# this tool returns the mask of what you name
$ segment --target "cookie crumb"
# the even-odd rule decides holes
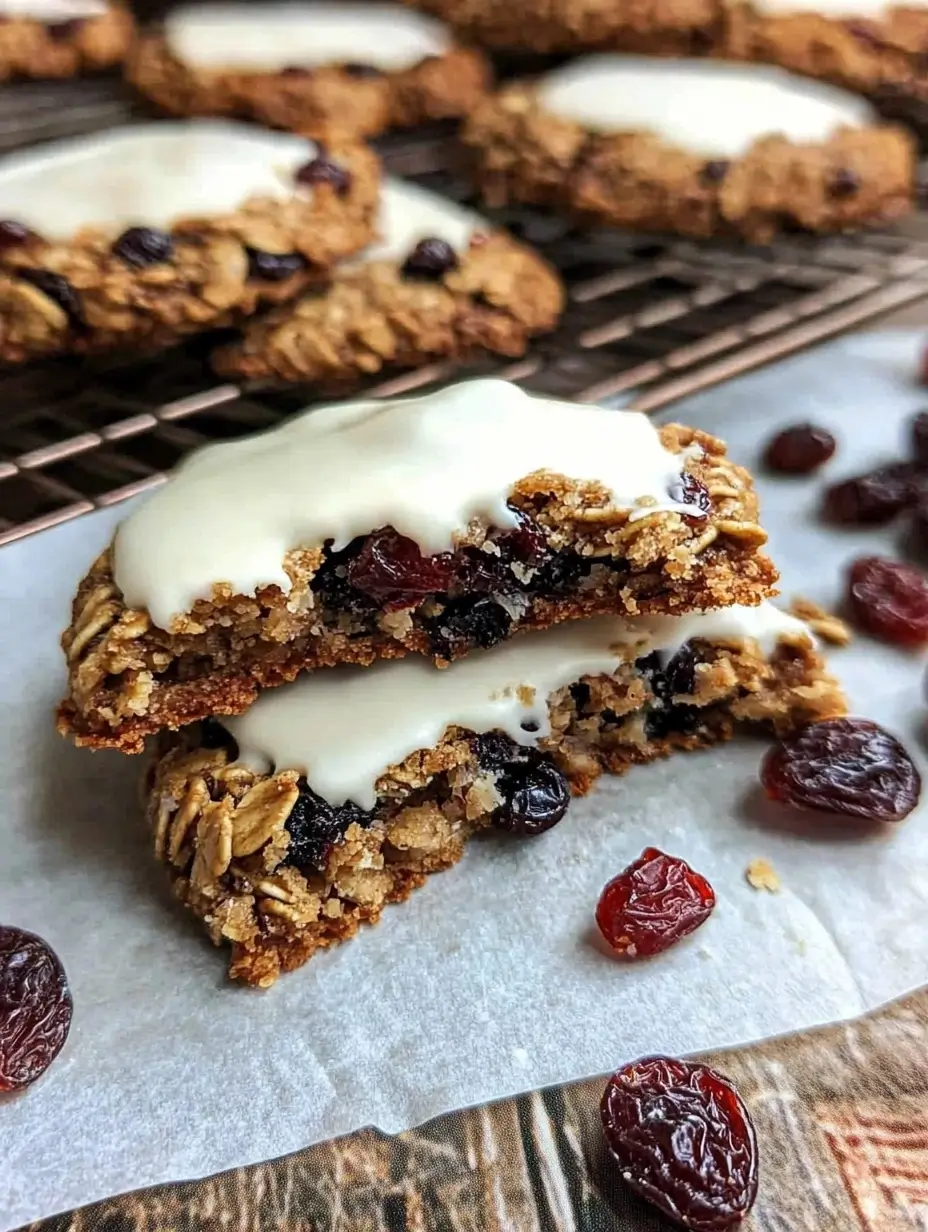
[[[755,890],[765,890],[771,893],[778,893],[781,887],[781,881],[773,866],[766,860],[762,858],[752,860],[745,871],[746,880]]]
[[[807,624],[812,632],[830,645],[845,646],[852,640],[852,634],[847,624],[835,615],[811,600],[797,595],[792,600],[788,610],[793,615]]]

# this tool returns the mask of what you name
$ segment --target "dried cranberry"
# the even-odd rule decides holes
[[[17,1090],[33,1082],[50,1066],[65,1043],[71,1023],[73,1004],[64,970],[58,957],[42,939],[31,933],[11,926],[0,926],[0,1091]]]
[[[711,512],[712,504],[711,498],[705,485],[688,471],[684,471],[679,480],[672,484],[669,493],[671,500],[677,503],[693,506],[691,513],[685,516],[703,518]]]
[[[825,493],[824,512],[827,519],[838,524],[857,525],[879,525],[890,521],[905,507],[914,503],[918,495],[918,470],[912,463],[897,463],[848,479],[828,488]]]
[[[248,259],[248,278],[272,282],[281,282],[306,269],[308,262],[302,254],[294,252],[278,254],[252,248],[246,248]]]
[[[911,450],[917,464],[923,468],[928,468],[928,411],[923,411],[916,414],[910,422],[910,428]]]
[[[320,155],[300,167],[295,174],[296,183],[312,186],[328,185],[340,196],[344,197],[349,191],[352,181],[351,173],[345,168],[320,153]]]
[[[173,255],[174,246],[172,237],[165,232],[151,228],[138,226],[130,228],[123,232],[113,244],[113,253],[131,267],[141,268],[168,261]]]
[[[827,812],[869,821],[894,822],[903,820],[917,804],[921,786],[920,775],[913,761],[901,743],[874,722],[858,718],[837,718],[811,724],[773,747],[767,753],[761,766],[761,783],[770,798],[797,808]]]
[[[715,185],[721,183],[727,175],[731,165],[729,160],[723,159],[713,159],[703,164],[700,173],[700,180],[705,186]]]
[[[375,66],[370,64],[358,63],[350,62],[342,65],[342,70],[347,75],[359,80],[368,79],[376,79],[384,76],[383,71]]]
[[[342,839],[349,826],[355,823],[365,828],[370,827],[375,816],[349,801],[342,806],[334,807],[301,781],[299,795],[285,823],[290,838],[286,858],[288,864],[300,866],[322,867],[332,845]]]
[[[928,580],[916,569],[897,561],[872,556],[858,559],[851,566],[848,579],[848,601],[856,623],[874,636],[893,643],[908,646],[917,646],[928,642]]]
[[[487,650],[507,638],[511,628],[512,618],[502,605],[487,597],[462,596],[448,603],[441,614],[430,619],[427,623],[434,652],[445,657],[450,657],[456,647],[466,648],[472,644]]]
[[[566,813],[571,797],[567,780],[548,757],[534,750],[526,750],[527,756],[508,764],[497,777],[496,788],[503,802],[493,815],[493,825],[510,833],[521,836],[533,836],[547,831],[559,822]]]
[[[765,451],[764,462],[769,469],[788,474],[806,474],[816,469],[832,457],[836,448],[836,440],[828,430],[810,423],[801,423],[786,428],[772,438]]]
[[[71,325],[83,325],[83,315],[79,298],[75,290],[65,278],[48,270],[20,267],[15,270],[16,276],[34,286],[62,309],[67,316]]]
[[[606,1144],[619,1165],[623,1179],[646,1200],[691,1232],[721,1232],[738,1224],[752,1207],[757,1194],[758,1160],[756,1137],[749,1113],[739,1095],[723,1076],[703,1064],[655,1056],[623,1066],[608,1082],[600,1106]]]
[[[710,884],[681,859],[649,846],[640,857],[606,885],[597,904],[596,918],[600,931],[612,949],[622,957],[633,959],[653,956],[664,951],[692,932],[708,919],[715,905],[715,894]]]
[[[454,560],[450,554],[424,557],[415,541],[402,536],[389,526],[374,532],[365,539],[360,551],[347,565],[347,578],[351,585],[390,611],[415,606],[431,595],[446,592],[454,574]]]
[[[860,176],[850,168],[843,167],[836,170],[828,184],[828,194],[835,199],[844,199],[856,195],[860,190],[862,183]]]
[[[401,269],[404,277],[439,281],[444,275],[458,266],[458,257],[450,244],[439,238],[432,237],[421,240],[409,255]]]
[[[32,238],[34,233],[26,226],[14,220],[1,220],[0,225],[0,252],[22,245]]]

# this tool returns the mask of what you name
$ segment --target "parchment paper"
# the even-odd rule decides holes
[[[525,843],[475,842],[459,867],[437,877],[373,929],[260,994],[225,984],[223,958],[170,900],[136,805],[141,760],[72,750],[52,730],[51,711],[63,683],[57,641],[75,582],[125,510],[123,506],[0,551],[0,702],[4,728],[0,775],[0,919],[38,931],[60,952],[72,982],[76,1009],[70,1041],[54,1067],[28,1092],[0,1106],[0,1228],[5,1229],[129,1188],[186,1178],[273,1157],[368,1123],[395,1132],[451,1108],[611,1069],[639,1053],[715,1048],[858,1013],[928,979],[928,804],[888,836],[867,837],[794,822],[761,800],[755,781],[760,745],[751,741],[635,771],[623,781],[605,781],[550,834]],[[672,413],[727,437],[736,456],[751,465],[774,427],[808,416],[833,428],[842,442],[830,478],[897,456],[904,419],[928,399],[914,384],[915,335],[855,337],[709,393]],[[716,887],[719,908],[705,927],[676,951],[640,967],[619,966],[596,946],[591,914],[601,886],[650,843],[688,858]],[[831,604],[839,593],[842,562],[862,552],[894,549],[895,531],[839,533],[822,529],[813,516],[822,480],[761,480],[766,520],[785,586]],[[857,710],[894,729],[923,764],[922,659],[862,639],[832,657]],[[760,855],[771,861],[784,882],[779,895],[755,891],[743,879],[746,865]]]

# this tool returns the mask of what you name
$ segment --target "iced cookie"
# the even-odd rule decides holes
[[[0,81],[18,78],[62,78],[109,68],[124,61],[135,29],[127,8],[101,0],[0,0]]]
[[[757,603],[771,592],[777,573],[761,548],[765,541],[751,477],[727,458],[721,441],[683,426],[656,428],[642,415],[532,397],[504,381],[479,379],[413,399],[348,403],[309,410],[270,432],[196,452],[122,526],[79,588],[63,643],[70,670],[69,693],[60,710],[59,728],[83,744],[140,751],[145,736],[210,716],[243,712],[262,688],[281,684],[301,671],[420,654],[440,665],[528,630],[605,612],[648,614]]]
[[[522,201],[547,206],[589,221],[638,231],[671,232],[704,237],[733,235],[765,243],[779,230],[839,231],[896,218],[912,207],[915,165],[913,141],[901,128],[878,124],[865,100],[826,85],[792,76],[779,69],[708,61],[659,60],[605,55],[576,60],[539,80],[511,85],[476,108],[463,133],[480,187],[491,206]]]
[[[126,346],[164,346],[187,334],[233,322],[260,305],[290,298],[339,260],[361,248],[372,239],[379,186],[379,161],[366,147],[349,143],[322,149],[306,139],[219,120],[139,125],[99,136],[62,141],[4,159],[0,173],[0,359],[9,363],[69,352],[84,353]]]
[[[491,78],[488,62],[481,53],[458,45],[442,23],[394,4],[327,3],[323,0],[286,0],[280,3],[225,3],[182,6],[168,15],[161,31],[142,39],[129,67],[129,77],[138,89],[174,115],[240,115],[317,137],[363,137],[392,128],[466,115],[486,92]]]
[[[327,388],[348,388],[385,367],[414,368],[438,357],[462,357],[481,348],[507,357],[523,354],[532,336],[554,329],[563,309],[564,293],[556,273],[538,254],[487,223],[485,219],[417,186],[388,179],[382,193],[378,229],[381,239],[358,259],[336,269],[331,283],[248,323],[241,340],[218,350],[213,361],[218,373],[236,378],[315,382]]]
[[[845,701],[801,623],[767,604],[707,614],[628,620],[608,616],[559,626],[477,653],[439,673],[420,659],[318,673],[261,696],[245,716],[197,725],[178,736],[163,738],[148,781],[148,813],[158,859],[168,866],[177,895],[204,923],[214,943],[231,945],[230,975],[251,984],[268,985],[325,947],[351,937],[362,923],[377,923],[385,904],[405,899],[429,874],[455,864],[473,832],[492,828],[517,840],[543,833],[563,818],[572,794],[584,794],[602,772],[622,773],[632,765],[727,739],[742,723],[784,734],[808,722],[845,713]]]

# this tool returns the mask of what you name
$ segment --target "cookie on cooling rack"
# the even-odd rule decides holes
[[[233,323],[262,304],[287,300],[324,275],[335,262],[363,248],[373,237],[380,176],[378,159],[365,147],[349,142],[322,148],[306,139],[225,121],[193,120],[126,127],[101,136],[64,140],[4,160],[0,175],[0,360],[13,363],[55,354],[96,352],[126,347],[162,347],[190,334]]]
[[[393,3],[330,4],[315,0],[285,0],[256,6],[249,3],[192,4],[178,8],[167,17],[161,30],[142,39],[128,67],[128,76],[138,89],[166,110],[179,115],[240,115],[317,137],[374,135],[390,128],[465,116],[486,92],[490,82],[489,62],[477,51],[459,46],[442,23]]]
[[[380,241],[359,258],[335,270],[330,286],[310,291],[247,324],[240,340],[220,349],[212,358],[217,372],[233,378],[313,382],[333,391],[347,389],[385,368],[416,368],[438,358],[461,358],[480,349],[509,357],[522,356],[531,337],[554,329],[564,307],[564,292],[558,276],[542,257],[477,215],[417,186],[397,180],[387,180],[382,191],[379,221]]]
[[[488,204],[527,203],[550,207],[589,222],[642,231],[705,237],[737,237],[765,243],[781,230],[836,232],[893,219],[911,209],[916,164],[912,139],[902,129],[878,123],[866,101],[828,85],[797,78],[778,68],[698,60],[651,59],[604,54],[580,59],[539,79],[509,85],[477,107],[462,133],[479,186]]]
[[[135,26],[129,12],[120,5],[100,0],[0,0],[0,82],[16,78],[63,78],[106,69],[123,61],[129,48]]]

